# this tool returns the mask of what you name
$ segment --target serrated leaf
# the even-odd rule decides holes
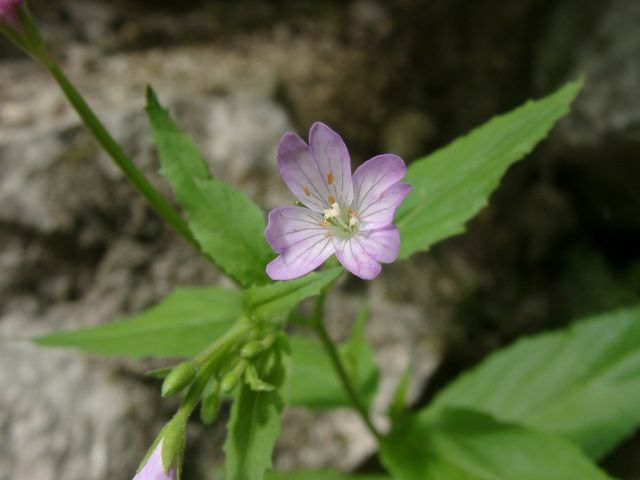
[[[302,301],[313,296],[320,294],[322,290],[339,276],[343,272],[343,268],[335,268],[322,272],[315,272],[298,279],[289,281],[282,281],[267,285],[249,288],[243,292],[243,304],[248,315],[261,319],[272,319],[286,314]]]
[[[266,275],[265,266],[274,255],[265,239],[265,218],[262,210],[243,194],[221,181],[211,177],[205,160],[191,139],[178,128],[167,111],[160,105],[154,92],[148,89],[146,109],[152,129],[153,137],[162,166],[162,173],[168,180],[178,201],[187,213],[191,230],[205,255],[209,258],[224,272],[243,286],[268,283],[269,279]]]
[[[382,475],[364,474],[348,474],[325,470],[307,470],[309,471],[285,472],[269,472],[266,477],[267,480],[390,480],[390,478]]]
[[[290,335],[290,344],[293,358],[289,400],[292,405],[303,406],[316,409],[326,409],[352,405],[350,399],[345,392],[336,374],[330,359],[318,341],[310,337],[299,335]],[[360,393],[368,405],[375,394],[378,381],[378,369],[372,356],[363,362],[358,370],[358,377],[355,382],[359,387]]]
[[[436,242],[464,231],[465,223],[487,204],[488,199],[509,166],[530,152],[537,143],[542,140],[557,121],[568,112],[569,106],[581,88],[582,80],[568,84],[551,95],[537,101],[531,101],[509,113],[494,118],[489,122],[434,153],[411,164],[404,181],[412,185],[412,190],[398,211],[395,222],[401,233],[402,241],[400,257],[405,258],[418,251],[428,250]]]
[[[272,467],[272,450],[280,431],[280,420],[286,397],[286,386],[289,368],[289,356],[286,338],[281,335],[272,348],[266,353],[258,358],[255,363],[258,374],[263,380],[275,388],[271,391],[254,391],[249,385],[242,383],[234,401],[228,426],[228,433],[224,448],[226,455],[226,480],[260,480],[264,478],[265,472]]]
[[[383,463],[396,480],[566,480],[570,479],[591,480],[605,480],[609,478],[568,442],[549,434],[532,431],[520,426],[505,424],[477,412],[455,409],[444,409],[435,416],[424,411],[401,422],[383,442],[381,453]]]
[[[167,297],[159,304],[141,313],[125,319],[95,327],[72,331],[60,332],[36,338],[36,342],[41,345],[60,347],[74,347],[86,352],[107,355],[119,355],[131,357],[162,357],[189,356],[200,351],[213,340],[223,334],[242,314],[239,292],[227,289],[211,287],[201,288],[179,288]]]
[[[432,410],[454,406],[480,410],[506,421],[523,424],[539,430],[562,435],[577,445],[593,458],[600,458],[640,426],[640,307],[606,314],[576,323],[568,329],[520,340],[513,345],[495,353],[477,367],[463,375],[442,391],[433,401]]]

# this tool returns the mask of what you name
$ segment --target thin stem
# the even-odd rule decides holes
[[[322,293],[318,298],[316,302],[316,306],[313,318],[313,325],[316,332],[320,339],[322,344],[329,356],[336,372],[345,390],[351,401],[354,408],[360,416],[369,430],[379,442],[382,440],[382,435],[374,425],[369,416],[367,408],[358,390],[353,383],[351,378],[347,371],[339,354],[335,344],[329,335],[325,327],[323,319],[324,313],[324,303],[326,294]]]
[[[155,211],[163,218],[198,251],[200,250],[186,223],[179,214],[148,180],[127,155],[106,129],[80,94],[57,64],[53,63],[46,65],[51,74],[94,137],[138,190],[147,200]]]

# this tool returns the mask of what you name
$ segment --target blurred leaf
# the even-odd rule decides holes
[[[426,250],[439,241],[464,231],[464,224],[487,204],[489,196],[495,189],[508,167],[531,151],[535,145],[545,137],[556,121],[568,112],[569,106],[581,88],[582,80],[568,84],[553,94],[538,101],[531,101],[511,112],[497,117],[434,153],[411,164],[404,181],[412,185],[412,190],[398,211],[395,222],[402,235],[401,258],[405,258],[418,251]]]
[[[345,366],[354,383],[363,387],[361,392],[368,407],[369,406],[376,392],[379,379],[379,373],[374,354],[365,337],[365,328],[368,318],[368,305],[366,302],[359,311],[353,326],[350,337],[338,348],[343,358]]]
[[[344,406],[351,406],[351,402],[334,370],[331,360],[325,352],[320,342],[310,337],[299,335],[290,335],[289,339],[293,358],[289,401],[293,405],[303,406],[316,409],[326,409]],[[369,405],[375,394],[378,381],[378,370],[372,354],[363,360],[358,370],[359,376],[356,382],[366,403]]]
[[[286,472],[269,472],[266,477],[267,480],[391,480],[390,477],[380,475],[366,474],[348,474],[323,470],[310,470],[308,471]]]
[[[131,357],[161,357],[190,356],[200,351],[216,338],[222,335],[242,314],[239,292],[227,289],[211,287],[202,288],[179,288],[169,295],[159,304],[141,313],[128,318],[91,328],[57,333],[37,338],[36,342],[41,345],[60,347],[74,347],[87,352],[108,355],[119,355]]]
[[[270,280],[266,277],[265,266],[274,255],[265,239],[265,220],[263,212],[242,193],[233,189],[222,181],[211,178],[205,160],[190,138],[179,130],[167,111],[160,105],[154,92],[149,88],[146,109],[153,132],[153,137],[162,165],[162,173],[168,180],[179,202],[188,215],[190,228],[205,254],[224,272],[243,286],[266,283]]]
[[[407,366],[399,380],[394,391],[391,403],[389,406],[388,413],[390,418],[394,423],[399,420],[406,409],[407,403],[406,399],[411,379],[411,371],[410,366]]]
[[[523,427],[500,423],[489,417],[476,412],[454,409],[446,409],[433,416],[424,411],[401,422],[383,443],[381,454],[383,463],[396,480],[565,480],[573,479],[590,480],[604,480],[609,478],[568,442],[552,435],[528,430]]]
[[[275,441],[279,435],[281,414],[284,407],[285,389],[289,368],[289,356],[286,338],[282,335],[270,350],[256,360],[255,365],[261,379],[276,388],[270,391],[255,391],[246,383],[242,382],[232,406],[231,415],[228,425],[228,433],[224,448],[226,455],[226,480],[259,480],[264,478],[265,471],[272,466],[272,452]]]
[[[640,314],[640,307],[602,315],[576,323],[568,329],[524,339],[492,355],[476,368],[464,374],[441,392],[434,400],[431,409],[454,406],[484,411],[502,420],[526,425],[539,430],[562,435],[573,442],[594,458],[600,458],[631,433],[640,423]]]
[[[282,281],[267,285],[249,288],[243,292],[243,304],[247,313],[260,319],[271,319],[286,314],[302,301],[310,297],[317,295],[343,272],[343,268],[335,268],[326,271],[311,273],[299,279],[288,281]]]

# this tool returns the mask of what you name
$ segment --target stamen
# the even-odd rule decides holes
[[[324,227],[325,228],[329,226],[330,226],[330,222],[329,222],[325,220],[324,220],[320,222],[320,226]]]
[[[339,218],[341,213],[340,207],[339,207],[338,203],[334,202],[332,205],[332,208],[323,210],[322,213],[326,221],[332,218]]]
[[[353,217],[349,219],[349,227],[352,228],[357,225],[359,223],[357,218]]]
[[[358,212],[350,208],[350,209],[347,210],[347,214],[351,217],[354,217],[358,215]]]
[[[328,202],[331,206],[332,205],[336,202],[335,197],[331,196],[333,195],[328,195],[327,200],[328,198]]]
[[[324,235],[325,238],[329,238],[333,236],[334,235],[330,232],[325,232]]]
[[[334,181],[334,177],[332,172],[329,172],[327,175],[327,183],[328,185],[332,185]],[[334,202],[329,202],[332,203]]]
[[[303,190],[304,194],[308,197],[310,196],[310,192],[309,189],[305,186],[304,185]]]

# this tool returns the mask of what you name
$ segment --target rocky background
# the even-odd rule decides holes
[[[570,319],[637,301],[640,296],[640,5],[636,0],[504,0],[489,2],[461,0],[247,1],[163,1],[33,0],[31,5],[61,63],[138,164],[168,193],[167,185],[159,175],[143,111],[144,86],[150,82],[206,153],[213,171],[269,209],[290,199],[275,168],[275,147],[284,130],[306,132],[312,121],[324,120],[346,138],[355,164],[381,151],[395,151],[411,161],[493,116],[584,74],[588,82],[573,111],[535,153],[511,169],[489,207],[470,223],[467,235],[448,240],[420,256],[385,269],[380,281],[369,285],[350,277],[331,299],[330,320],[335,336],[344,335],[364,293],[371,297],[372,315],[368,335],[383,366],[382,407],[396,376],[410,361],[413,366],[412,394],[417,406],[429,399],[433,391],[489,352],[520,335],[566,324]],[[59,328],[95,325],[151,306],[176,286],[221,281],[219,275],[158,219],[94,143],[45,72],[0,39],[0,480],[108,480],[130,478],[150,441],[172,412],[173,404],[158,401],[159,385],[142,375],[148,364],[32,347],[25,337]],[[276,452],[276,465],[285,469],[328,466],[375,471],[374,444],[350,411],[320,413],[291,408],[284,419],[284,433]],[[222,460],[223,419],[207,432],[194,423],[190,436],[185,480],[212,478],[211,472]],[[605,461],[606,469],[625,480],[640,477],[640,438],[632,438]]]

